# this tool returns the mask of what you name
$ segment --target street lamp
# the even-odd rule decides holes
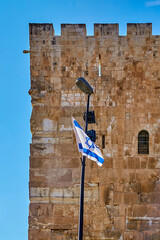
[[[76,84],[80,89],[80,90],[84,92],[85,94],[90,95],[93,93],[93,89],[89,84],[84,78],[81,77],[76,80]]]
[[[85,156],[83,156],[82,161],[81,179],[81,184],[80,201],[80,205],[79,222],[79,233],[78,240],[83,240],[83,219],[84,201],[84,185],[85,167]],[[89,103],[90,95],[93,94],[93,89],[89,84],[84,78],[81,77],[76,80],[76,84],[80,89],[83,92],[88,95],[87,104],[87,108],[85,120],[85,132],[87,135],[88,119],[89,107]]]

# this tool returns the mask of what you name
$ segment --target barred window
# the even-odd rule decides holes
[[[138,137],[138,154],[149,154],[149,133],[147,131],[143,130],[139,132]]]

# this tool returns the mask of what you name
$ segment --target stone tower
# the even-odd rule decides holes
[[[30,152],[30,183],[29,240],[76,240],[78,233],[79,201],[81,166],[80,156],[78,152],[72,127],[71,116],[74,116],[81,126],[84,126],[83,113],[86,108],[86,97],[75,85],[75,80],[79,77],[85,77],[94,89],[94,93],[91,98],[91,107],[95,112],[96,124],[88,126],[96,130],[97,138],[96,144],[100,147],[105,160],[101,168],[90,160],[86,160],[84,226],[84,240],[156,240],[160,239],[160,115],[160,36],[152,35],[152,24],[127,24],[127,36],[119,36],[119,24],[94,24],[94,36],[86,36],[86,24],[61,24],[61,36],[54,35],[54,29],[52,24],[30,24],[30,55],[31,87],[30,91],[32,106],[31,124],[32,140]]]

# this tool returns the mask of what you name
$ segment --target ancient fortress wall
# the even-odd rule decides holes
[[[160,239],[160,116],[160,36],[152,36],[152,24],[127,24],[127,36],[119,36],[119,24],[94,24],[94,36],[87,36],[85,24],[61,24],[61,36],[55,36],[52,24],[30,24],[30,57],[31,87],[30,91],[32,106],[31,124],[32,140],[30,154],[30,184],[29,240],[76,240],[78,232],[79,202],[81,163],[72,128],[71,116],[74,116],[79,123],[84,127],[84,122],[82,117],[86,107],[86,97],[75,85],[76,78],[82,76],[94,87],[94,93],[91,98],[91,109],[95,111],[96,123],[88,127],[95,129],[98,137],[96,144],[101,148],[105,161],[103,167],[99,167],[89,159],[86,163],[85,188],[84,231],[84,240],[156,240]],[[146,130],[149,134],[149,154],[138,154],[138,133],[142,130]]]

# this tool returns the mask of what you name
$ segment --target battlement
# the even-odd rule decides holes
[[[61,36],[75,36],[80,35],[85,37],[87,35],[86,30],[86,25],[84,24],[61,24]]]
[[[94,24],[94,35],[95,37],[106,36],[110,35],[113,36],[118,36],[119,34],[119,24]]]
[[[50,35],[54,35],[54,31],[53,24],[49,23],[42,23],[44,24],[37,23],[39,24],[35,23],[30,23],[29,26],[29,31],[30,35],[47,35],[45,34]]]
[[[138,36],[143,35],[148,36],[152,35],[152,23],[140,23],[136,24],[132,23],[128,23],[127,26],[127,36]]]
[[[138,36],[151,36],[152,34],[152,23],[128,23],[127,26],[127,36],[131,37]],[[80,36],[83,37],[87,36],[87,33],[86,24],[61,24],[61,36],[74,37]],[[115,36],[119,36],[119,24],[103,24],[98,23],[94,24],[94,37],[100,37]],[[54,29],[53,24],[48,23],[40,24],[35,23],[31,23],[29,24],[30,30],[30,35],[49,35],[54,36]]]

